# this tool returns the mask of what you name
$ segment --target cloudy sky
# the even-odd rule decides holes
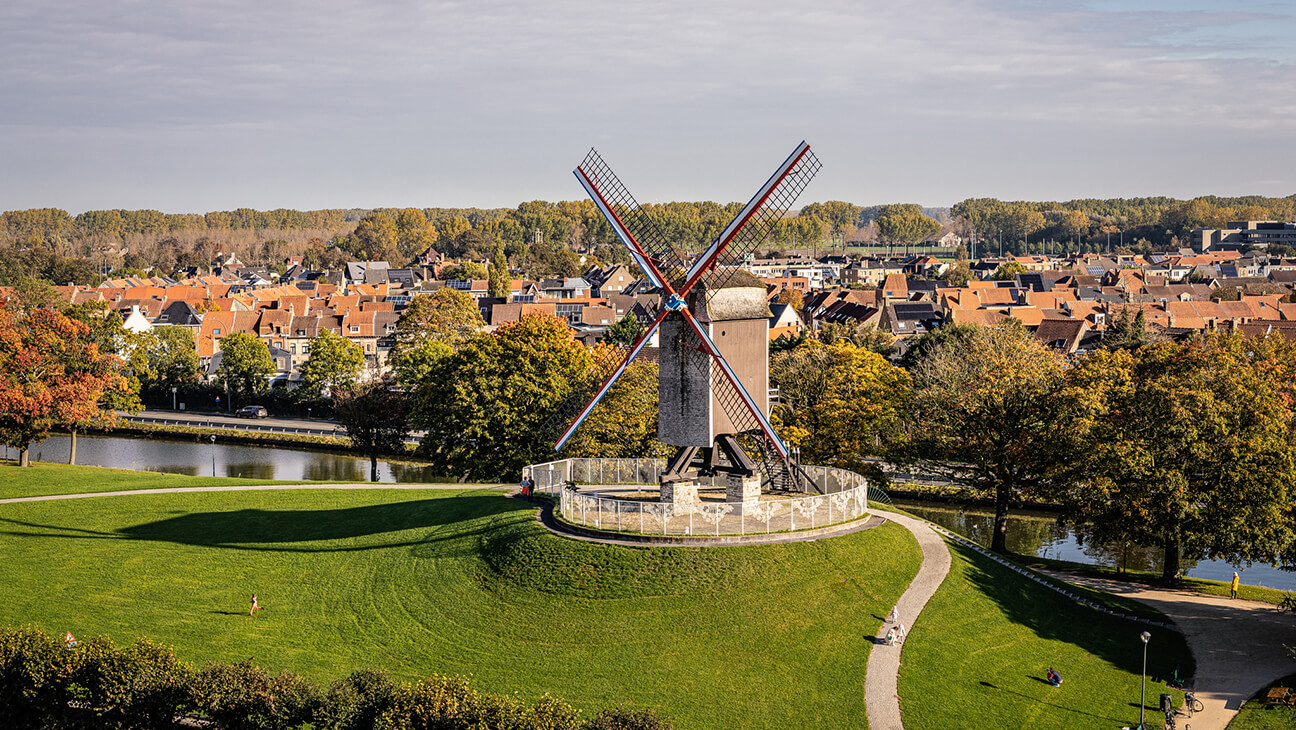
[[[405,2],[380,0],[205,0],[201,2],[10,0],[0,4],[0,208],[150,208],[180,212],[248,207],[511,206],[529,199],[577,199],[583,194],[570,172],[590,146],[596,146],[641,201],[745,199],[801,139],[809,140],[825,167],[801,201],[843,199],[863,204],[898,202],[946,205],[971,196],[1016,199],[1219,194],[1290,195],[1296,186],[1296,3],[1255,0],[927,0],[923,2],[719,0]]]

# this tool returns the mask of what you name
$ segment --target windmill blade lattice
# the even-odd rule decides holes
[[[690,266],[620,180],[593,149],[574,173],[644,273],[665,298],[646,329],[629,349],[621,351],[604,350],[573,398],[550,419],[549,424],[567,424],[555,447],[560,450],[620,377],[668,315],[678,311],[690,326],[679,331],[679,352],[713,383],[713,394],[736,432],[743,433],[754,427],[787,463],[787,448],[773,430],[757,401],[748,393],[720,350],[687,307],[683,298],[707,275],[710,288],[724,288],[746,256],[760,246],[822,166],[803,141],[773,174],[713,243]],[[588,392],[592,394],[583,407],[577,405]]]

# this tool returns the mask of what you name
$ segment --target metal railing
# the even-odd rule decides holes
[[[557,500],[556,514],[569,523],[607,531],[646,535],[711,536],[768,534],[813,529],[854,521],[867,515],[870,490],[867,480],[857,473],[833,467],[802,467],[824,493],[799,496],[766,495],[757,503],[703,501],[686,503],[663,502],[626,493],[620,496],[597,489],[641,484],[656,486],[665,462],[659,459],[566,459],[524,467],[524,477],[533,480],[537,492],[553,495]],[[723,478],[697,480],[701,489],[723,487]],[[579,489],[576,484],[594,485]]]

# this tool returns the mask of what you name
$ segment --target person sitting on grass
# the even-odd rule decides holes
[[[1049,667],[1046,674],[1046,680],[1051,686],[1058,687],[1062,684],[1062,677],[1051,667]]]

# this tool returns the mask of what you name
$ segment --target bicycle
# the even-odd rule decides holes
[[[1184,707],[1187,711],[1188,716],[1192,717],[1194,713],[1203,711],[1204,707],[1203,703],[1197,699],[1193,692],[1185,692],[1184,697]]]
[[[1284,610],[1289,611],[1296,612],[1296,594],[1288,593],[1277,605],[1277,610],[1282,611]]]

